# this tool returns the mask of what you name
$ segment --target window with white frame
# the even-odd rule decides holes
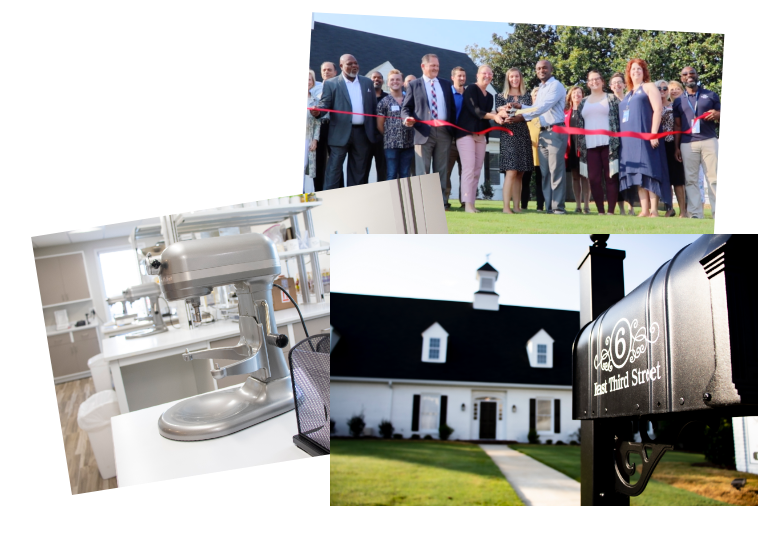
[[[538,344],[537,347],[537,363],[539,364],[543,364],[545,365],[547,361],[547,355],[546,357],[547,350],[547,346],[544,344]]]
[[[98,257],[104,290],[107,299],[121,295],[124,290],[132,286],[141,284],[141,276],[135,250],[130,247],[125,249],[98,252]],[[147,316],[147,306],[144,298],[131,304],[126,302],[126,309],[128,314],[134,314],[141,316]],[[110,318],[122,315],[122,302],[108,306]]]
[[[437,432],[439,427],[440,397],[439,395],[420,395],[420,402],[419,425],[419,431],[430,431]]]
[[[540,432],[542,431],[546,432],[552,430],[552,401],[549,399],[536,399],[536,430]]]
[[[428,358],[432,360],[437,360],[440,356],[440,338],[430,338],[430,341]]]

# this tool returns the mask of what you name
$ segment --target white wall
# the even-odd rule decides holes
[[[46,326],[55,325],[54,311],[61,309],[67,309],[69,321],[83,320],[85,313],[94,308],[103,323],[109,319],[101,283],[101,277],[96,252],[102,249],[122,246],[129,247],[128,237],[124,237],[61,245],[34,249],[34,258],[83,251],[88,280],[88,286],[93,302],[84,302],[43,310]]]
[[[429,394],[444,395],[448,396],[447,424],[455,430],[451,436],[451,440],[470,440],[479,438],[479,420],[473,419],[473,402],[479,398],[486,397],[496,398],[502,406],[502,420],[498,420],[497,407],[497,439],[527,442],[530,419],[530,399],[552,399],[552,413],[551,432],[540,433],[542,443],[549,439],[555,442],[559,440],[569,443],[580,426],[580,421],[572,420],[572,390],[509,388],[475,388],[459,386],[413,384],[394,382],[391,388],[386,381],[376,383],[331,381],[331,414],[336,423],[336,435],[346,436],[350,435],[346,421],[355,414],[364,413],[366,426],[374,428],[373,435],[379,435],[377,427],[382,420],[390,419],[394,427],[394,433],[401,433],[405,439],[411,436],[413,401],[414,394]],[[560,399],[560,433],[554,433],[554,399]],[[516,405],[516,412],[512,412],[512,405]],[[431,433],[435,439],[438,433]]]

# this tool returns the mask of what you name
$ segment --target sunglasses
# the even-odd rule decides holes
[[[666,87],[659,87],[659,91],[664,92],[668,91],[668,88]]]

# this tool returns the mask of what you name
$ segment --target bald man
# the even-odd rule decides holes
[[[364,114],[375,115],[377,100],[372,80],[359,75],[359,65],[357,60],[352,54],[344,54],[340,59],[341,74],[324,82],[322,94],[318,108],[345,112],[354,114],[330,113],[330,128],[327,142],[330,148],[330,156],[325,177],[324,190],[343,188],[340,175],[345,161],[348,155],[347,178],[347,187],[367,183],[365,172],[370,155],[371,145],[375,142],[377,130],[375,119],[360,115]],[[310,111],[316,118],[324,115],[321,111]]]

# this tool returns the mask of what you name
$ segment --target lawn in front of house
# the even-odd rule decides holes
[[[490,457],[478,445],[458,442],[396,440],[361,439],[357,440],[332,440],[331,445],[331,457],[330,500],[332,505],[523,505],[518,496]]]
[[[711,467],[694,467],[692,463],[701,463],[705,461],[702,455],[675,451],[666,452],[654,472],[652,478],[642,494],[637,497],[631,497],[631,506],[682,506],[727,505],[758,506],[758,476],[751,474]],[[580,481],[580,446],[566,446],[518,444],[511,447],[575,479]],[[730,486],[730,480],[741,477],[747,479],[747,485],[741,490],[737,490]],[[640,460],[634,460],[637,464],[637,473],[632,479],[638,480],[640,468]]]
[[[502,214],[503,201],[478,200],[474,205],[481,212],[477,214],[468,214],[461,209],[458,201],[452,200],[452,210],[446,213],[449,234],[527,234],[531,233],[546,234],[588,234],[597,233],[604,234],[623,233],[660,234],[712,234],[714,230],[714,220],[710,219],[711,211],[708,204],[704,212],[706,219],[682,219],[677,217],[667,218],[640,218],[633,216],[615,214],[614,216],[598,215],[594,206],[591,215],[575,213],[576,204],[572,202],[566,204],[567,215],[554,215],[536,212],[536,201],[529,202],[528,209],[517,215]]]

